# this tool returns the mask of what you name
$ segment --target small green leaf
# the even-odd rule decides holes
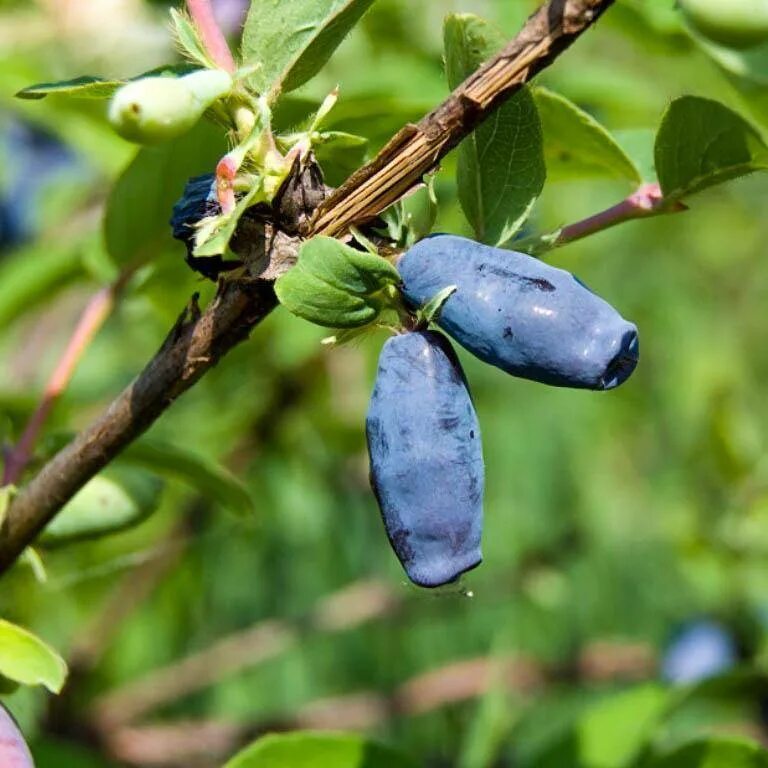
[[[199,68],[186,64],[182,65],[165,65],[141,74],[127,80],[104,78],[93,76],[82,76],[68,80],[49,83],[42,83],[26,87],[15,94],[17,98],[31,100],[39,100],[51,95],[61,95],[79,98],[92,99],[109,99],[117,89],[129,81],[161,76],[180,77]]]
[[[459,288],[455,285],[451,285],[441,290],[426,303],[421,309],[421,313],[425,321],[428,323],[435,321],[448,298]]]
[[[322,132],[313,141],[313,147],[316,158],[323,172],[326,183],[332,186],[338,186],[363,164],[367,152],[368,142],[366,138],[352,134],[341,132]]]
[[[415,768],[415,764],[405,756],[383,745],[367,740],[363,736],[329,733],[297,732],[284,735],[270,735],[260,739],[227,762],[224,768],[408,768]]]
[[[417,189],[399,202],[402,214],[402,223],[404,228],[401,245],[408,247],[431,233],[436,221],[438,212],[438,202],[434,186],[435,176],[431,175],[427,179],[425,184]]]
[[[591,116],[565,97],[542,87],[532,89],[542,126],[547,177],[554,180],[591,177],[607,177],[627,180],[633,184],[639,184],[642,180],[640,173],[630,158],[606,128]]]
[[[768,768],[768,752],[758,744],[747,740],[719,738],[697,740],[684,745],[667,754],[655,758],[644,764],[644,768]]]
[[[295,315],[324,327],[349,328],[362,326],[374,320],[386,302],[383,290],[389,285],[396,285],[401,280],[394,266],[381,257],[354,249],[328,237],[315,237],[301,246],[297,265],[277,280],[275,287],[280,302]]]
[[[50,95],[64,95],[82,98],[103,99],[110,98],[117,88],[123,85],[125,81],[91,76],[81,76],[70,80],[48,83],[41,83],[26,87],[15,94],[17,98],[32,100],[42,99]]]
[[[296,89],[319,71],[348,33],[375,0],[253,0],[244,26],[242,49],[244,65],[259,65],[249,79],[250,85],[261,94],[287,92]]]
[[[59,693],[64,684],[67,673],[67,665],[56,651],[30,632],[10,622],[0,619],[0,675],[10,680],[23,685],[42,685],[54,693]]]
[[[693,96],[684,96],[672,102],[664,116],[657,135],[655,150],[655,163],[660,183],[666,199],[677,200],[705,189],[768,167],[768,148],[756,130],[740,116],[718,102]]]
[[[214,169],[218,160],[226,151],[225,139],[220,129],[206,122],[201,122],[188,133],[176,140],[159,146],[142,148],[114,185],[107,203],[105,218],[105,238],[108,251],[113,260],[120,265],[152,259],[170,251],[183,251],[182,247],[172,239],[169,223],[172,207],[180,196],[189,177]]]
[[[212,500],[221,504],[237,514],[250,517],[254,511],[254,501],[246,486],[225,468],[209,458],[184,448],[165,442],[145,438],[128,447],[122,455],[121,461],[143,467],[169,479],[173,478],[182,481]]]
[[[497,110],[460,145],[457,174],[460,203],[479,240],[494,245],[505,243],[517,232],[527,218],[544,185],[546,174],[543,151],[542,130],[535,103],[528,89],[524,88]],[[446,19],[444,29],[446,70],[450,87],[455,88],[504,45],[504,37],[482,19],[470,14],[451,14]]]
[[[196,29],[186,14],[180,12],[172,8],[170,12],[173,31],[179,48],[184,55],[206,68],[213,68],[215,65],[207,54],[204,46],[200,39]]]
[[[244,196],[239,199],[235,208],[229,213],[220,215],[209,221],[205,236],[194,249],[194,256],[213,256],[223,254],[227,252],[230,241],[234,235],[241,218],[248,208],[265,199],[263,184],[258,180]]]
[[[112,534],[137,525],[157,509],[163,484],[158,478],[143,471],[129,470],[123,467],[110,469],[89,481],[62,509],[47,526],[39,538],[41,544],[48,547],[61,545],[84,539],[96,538]]]

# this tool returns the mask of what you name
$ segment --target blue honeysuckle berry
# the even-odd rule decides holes
[[[11,714],[0,704],[0,767],[5,768],[34,768],[34,761],[20,730]]]
[[[548,265],[526,254],[489,247],[464,238],[448,235],[433,235],[419,242],[401,257],[398,268],[403,280],[402,293],[411,307],[420,307],[446,287],[454,285],[458,288],[446,301],[436,321],[438,325],[478,358],[513,375],[556,386],[604,390],[612,389],[625,381],[635,369],[639,356],[639,344],[636,326],[622,318],[615,309],[568,272]]]
[[[478,421],[462,369],[448,340],[436,331],[406,333],[390,338],[383,347],[366,422],[371,481],[390,541],[409,578],[419,586],[434,587],[451,582],[480,563],[482,558],[480,546],[483,513],[484,469]]]
[[[724,673],[736,665],[738,661],[738,649],[735,639],[727,629],[717,622],[709,620],[698,620],[685,625],[676,633],[665,652],[662,660],[661,675],[664,680],[676,684],[691,684]]]
[[[182,196],[174,205],[170,224],[172,228],[174,238],[181,240],[189,245],[193,244],[194,236],[194,227],[203,217],[221,214],[221,208],[217,200],[215,176],[211,172],[191,178],[187,181]]]
[[[190,178],[185,186],[182,196],[174,205],[170,222],[174,238],[183,242],[187,249],[186,259],[191,268],[212,280],[216,280],[220,272],[240,266],[240,261],[225,261],[222,256],[198,257],[193,255],[194,246],[195,226],[204,217],[220,215],[222,209],[217,198],[215,176],[211,173]]]

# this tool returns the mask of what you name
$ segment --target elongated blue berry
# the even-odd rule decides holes
[[[403,295],[413,307],[422,306],[442,289],[455,284],[457,290],[443,305],[437,324],[477,357],[514,375],[552,385],[601,390],[611,389],[623,383],[635,369],[639,354],[637,327],[622,318],[615,309],[568,272],[548,265],[525,254],[489,247],[464,238],[439,234],[420,241],[401,258],[398,268],[403,280]]]
[[[372,484],[390,541],[410,579],[420,586],[435,587],[455,580],[463,573],[477,566],[482,558],[480,546],[484,481],[484,469],[478,421],[461,367],[447,339],[437,332],[426,331],[403,334],[390,338],[383,347],[366,423]]]

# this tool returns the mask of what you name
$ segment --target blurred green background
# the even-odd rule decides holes
[[[145,522],[120,535],[41,552],[49,579],[41,584],[24,564],[2,581],[0,614],[37,632],[73,662],[72,679],[60,700],[24,689],[6,700],[28,733],[40,767],[136,765],[214,766],[263,729],[303,726],[358,727],[403,749],[427,766],[614,766],[631,739],[621,728],[656,722],[658,657],[680,623],[706,615],[730,627],[750,667],[759,672],[768,637],[768,521],[766,267],[768,177],[757,175],[695,197],[684,214],[631,223],[551,253],[549,261],[573,271],[639,326],[643,353],[637,373],[623,388],[606,394],[554,389],[512,378],[461,353],[481,420],[488,476],[483,564],[457,587],[433,593],[409,586],[387,542],[368,482],[363,423],[383,332],[333,351],[319,345],[326,332],[278,310],[154,426],[147,437],[223,464],[248,487],[254,513],[235,515],[216,489],[168,475],[160,506]],[[41,0],[0,3],[0,131],[24,121],[57,136],[77,159],[53,175],[33,212],[29,238],[3,252],[0,262],[0,427],[7,443],[17,439],[88,297],[116,273],[102,242],[100,217],[110,185],[136,151],[109,131],[100,101],[14,101],[13,93],[25,85],[88,73],[128,77],[173,57],[164,4],[128,0]],[[596,116],[633,149],[650,157],[655,126],[669,100],[686,92],[720,100],[756,121],[763,119],[762,90],[735,85],[685,33],[669,0],[619,0],[605,18],[539,79]],[[286,101],[282,120],[288,125],[339,83],[341,98],[329,124],[369,137],[373,152],[401,125],[426,113],[448,93],[441,62],[441,18],[450,11],[471,11],[494,21],[511,37],[536,3],[512,0],[379,0],[320,75]],[[90,349],[48,425],[39,458],[96,415],[152,355],[193,291],[212,292],[183,262],[183,247],[166,236],[153,245],[152,265],[143,269]],[[685,705],[654,727],[654,739],[669,742],[713,729],[765,738],[752,687]],[[528,226],[548,231],[612,205],[633,190],[618,182],[588,179],[548,184]],[[571,723],[615,693],[636,697],[625,720],[595,726],[621,737],[593,759],[573,746]],[[456,199],[451,156],[438,176],[439,230],[470,234]],[[6,196],[21,196],[31,177],[12,178],[14,152],[6,148],[0,173]],[[140,709],[134,732],[103,726],[131,703]],[[198,663],[160,671],[199,651]],[[190,157],[189,175],[207,171]]]

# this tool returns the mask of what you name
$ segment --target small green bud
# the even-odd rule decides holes
[[[113,96],[109,110],[109,120],[119,135],[128,140],[143,144],[157,143],[178,137],[190,129],[215,100],[225,95],[231,89],[232,79],[228,73],[217,70],[202,70],[179,78],[165,77],[151,77],[131,82],[120,88]]]
[[[737,49],[750,48],[768,41],[768,2],[764,0],[680,0],[679,5],[687,20],[698,33],[715,43]]]

